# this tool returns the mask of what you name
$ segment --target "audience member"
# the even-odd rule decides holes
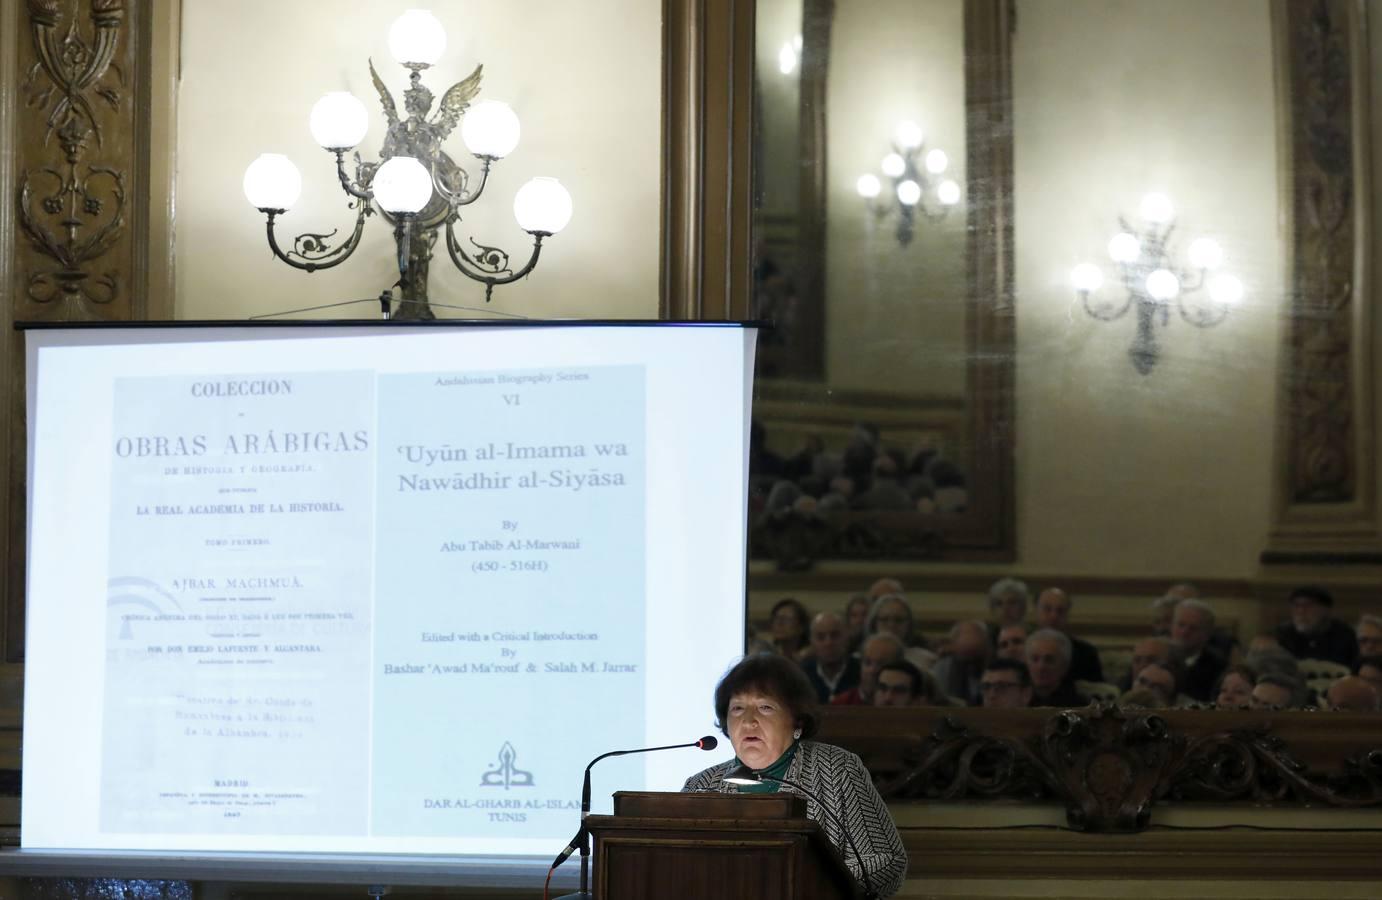
[[[898,579],[890,577],[882,577],[872,583],[867,593],[870,600],[873,601],[886,595],[893,594],[901,595],[905,593],[902,583]]]
[[[904,644],[906,660],[927,671],[936,663],[937,656],[924,646],[924,640],[914,633],[914,617],[910,606],[902,594],[887,594],[876,600],[866,621],[865,631],[869,635],[886,632],[896,635]]]
[[[833,696],[856,687],[859,682],[860,667],[859,661],[848,654],[845,624],[839,615],[829,612],[822,612],[812,622],[810,633],[812,656],[802,664],[812,685],[816,690],[819,702],[828,703]]]
[[[1215,623],[1214,611],[1208,604],[1196,599],[1184,599],[1177,604],[1172,621],[1172,639],[1183,658],[1186,672],[1182,690],[1195,701],[1210,702],[1215,683],[1228,665],[1227,658],[1207,644]]]
[[[1371,684],[1382,696],[1382,655],[1361,657],[1354,669],[1354,673]]]
[[[1227,668],[1216,686],[1214,704],[1220,709],[1236,709],[1245,708],[1250,705],[1253,687],[1258,674],[1249,666],[1241,664]]]
[[[1298,660],[1274,641],[1270,645],[1265,644],[1249,652],[1243,661],[1260,674],[1272,673],[1299,680],[1300,675]]]
[[[1280,645],[1298,659],[1328,660],[1350,667],[1360,654],[1354,630],[1331,615],[1333,599],[1329,591],[1317,586],[1297,587],[1289,596],[1290,621],[1279,626],[1276,636]]]
[[[1282,649],[1274,634],[1258,634],[1251,639],[1248,646],[1248,653],[1271,649]]]
[[[1015,660],[1024,664],[1026,658],[1025,647],[1027,636],[1027,625],[1019,623],[1002,627],[997,633],[997,657]]]
[[[978,705],[980,701],[979,682],[992,652],[986,625],[978,620],[957,622],[949,632],[949,654],[938,661],[932,670],[941,688],[945,693],[962,701],[967,705]]]
[[[1153,662],[1143,667],[1134,680],[1133,690],[1147,691],[1158,698],[1158,708],[1166,708],[1174,706],[1179,693],[1175,674],[1165,664]]]
[[[1181,600],[1190,599],[1200,599],[1200,593],[1198,587],[1192,583],[1188,582],[1179,582],[1170,586],[1167,590],[1164,596],[1168,598],[1173,598],[1178,604]]]
[[[900,639],[894,634],[887,632],[881,632],[867,637],[861,649],[859,684],[852,689],[837,694],[830,700],[833,705],[872,705],[879,672],[882,666],[903,660],[905,647]]]
[[[874,706],[883,707],[946,706],[950,705],[934,677],[904,660],[882,666],[879,671],[874,696]]]
[[[1032,706],[1082,707],[1089,704],[1089,699],[1078,693],[1069,677],[1071,647],[1069,639],[1062,633],[1053,629],[1040,629],[1029,637],[1026,644],[1027,662],[1033,689]]]
[[[1172,658],[1172,644],[1168,637],[1154,637],[1140,639],[1133,647],[1129,671],[1120,686],[1124,691],[1132,689],[1137,676],[1146,665],[1153,664],[1170,665]]]
[[[1382,617],[1365,613],[1360,618],[1355,630],[1359,657],[1369,657],[1382,655]]]
[[[1036,600],[1036,618],[1038,628],[1052,629],[1065,634],[1070,641],[1072,649],[1069,679],[1099,682],[1104,680],[1101,662],[1097,649],[1090,643],[1070,634],[1069,616],[1073,601],[1064,590],[1056,586],[1042,591]]]
[[[1030,596],[1029,589],[1025,583],[1015,578],[1002,578],[992,584],[987,593],[989,609],[989,631],[991,639],[995,645],[998,632],[1005,627],[1025,623]]]
[[[810,624],[810,616],[803,604],[793,598],[783,598],[772,607],[770,617],[771,639],[774,651],[789,658],[798,659],[807,648],[808,636]]]
[[[1176,605],[1180,602],[1180,598],[1168,595],[1157,598],[1153,601],[1151,607],[1151,628],[1153,636],[1170,636],[1171,624]]]
[[[1361,712],[1375,712],[1379,710],[1379,694],[1370,682],[1356,676],[1345,676],[1335,681],[1329,688],[1326,694],[1325,701],[1327,708],[1340,711]]]
[[[1004,658],[999,658],[989,663],[980,680],[980,688],[983,706],[987,708],[1023,708],[1033,705],[1033,690],[1031,677],[1027,666],[1018,661]]]
[[[1161,696],[1156,692],[1140,688],[1129,690],[1121,694],[1118,700],[1118,705],[1123,708],[1141,708],[1150,709],[1165,708]]]
[[[1259,676],[1254,686],[1250,700],[1250,708],[1254,710],[1287,709],[1297,709],[1303,705],[1305,692],[1303,684],[1297,680],[1286,676],[1273,673],[1267,673]]]
[[[867,619],[873,600],[867,593],[856,593],[851,596],[846,605],[844,612],[848,650],[852,654],[857,653],[864,638]]]

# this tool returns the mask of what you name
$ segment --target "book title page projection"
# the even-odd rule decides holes
[[[113,382],[113,454],[100,819],[102,831],[132,833],[365,833],[368,806],[359,789],[368,766],[368,671],[372,535],[359,525],[372,519],[374,374],[344,372],[222,377],[165,376],[118,378]]]
[[[503,837],[569,830],[582,761],[610,747],[638,746],[644,738],[644,631],[645,371],[640,365],[512,371],[383,375],[379,380],[377,621],[375,625],[373,822],[377,834]],[[583,711],[595,697],[605,714],[583,735]],[[470,738],[480,729],[494,736],[486,744]]]

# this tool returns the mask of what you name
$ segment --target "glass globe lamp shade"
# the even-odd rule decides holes
[[[927,153],[925,160],[925,164],[928,171],[933,174],[940,174],[944,172],[948,166],[948,156],[943,150],[937,149],[933,149]]]
[[[897,125],[894,135],[894,139],[898,147],[904,150],[910,150],[920,147],[923,142],[924,136],[921,128],[913,121],[902,121]]]
[[[884,174],[894,178],[902,175],[906,167],[905,161],[901,155],[896,153],[891,153],[884,157],[881,164],[881,168]]]
[[[1235,305],[1242,300],[1244,293],[1244,286],[1239,279],[1231,275],[1218,275],[1210,280],[1208,287],[1210,295],[1214,302],[1227,305]]]
[[[1140,206],[1140,215],[1149,222],[1160,224],[1168,223],[1174,217],[1174,208],[1169,198],[1164,193],[1152,192],[1147,194],[1142,198]]]
[[[877,176],[870,174],[866,174],[859,177],[856,183],[856,190],[860,196],[867,199],[871,199],[877,197],[881,191],[881,183]]]
[[[484,100],[473,105],[465,112],[461,125],[462,140],[471,153],[478,157],[504,158],[516,148],[520,136],[520,125],[517,116],[507,104],[496,100]]]
[[[1121,263],[1131,263],[1137,260],[1141,251],[1140,241],[1133,235],[1126,232],[1122,232],[1115,235],[1109,242],[1108,249],[1109,256],[1113,261]]]
[[[446,34],[440,22],[429,10],[409,9],[393,22],[388,33],[389,48],[396,61],[402,64],[415,63],[429,66],[436,63],[444,53],[446,45]]]
[[[1072,270],[1071,279],[1073,284],[1077,291],[1088,293],[1096,291],[1103,285],[1103,272],[1096,266],[1090,263],[1083,263],[1078,265]]]
[[[937,193],[940,203],[946,206],[952,206],[958,203],[960,196],[960,188],[956,181],[947,179],[938,184]]]
[[[1174,274],[1165,268],[1152,271],[1146,278],[1145,286],[1147,294],[1154,299],[1162,301],[1173,299],[1180,293],[1180,283]]]
[[[1192,266],[1198,269],[1204,269],[1211,270],[1216,269],[1222,264],[1224,255],[1222,248],[1216,241],[1210,238],[1199,238],[1192,242],[1188,250],[1188,255]]]
[[[293,206],[300,197],[302,185],[301,175],[296,166],[284,154],[264,153],[257,158],[247,167],[243,180],[243,190],[250,204],[259,209],[287,210]]]
[[[432,181],[430,173],[417,159],[411,157],[395,156],[384,162],[375,173],[372,185],[374,200],[386,212],[397,214],[415,214],[425,207],[432,195]]]
[[[329,150],[343,150],[358,146],[368,130],[368,115],[363,103],[348,92],[331,92],[324,95],[313,107],[310,115],[309,124],[312,135],[319,145]]]
[[[572,201],[570,195],[557,179],[549,177],[535,177],[522,186],[514,197],[514,213],[520,227],[529,233],[538,232],[555,235],[566,227],[572,217]]]
[[[896,191],[899,201],[905,205],[910,206],[914,206],[919,202],[922,192],[920,185],[916,182],[911,180],[907,180],[900,183],[897,187]]]

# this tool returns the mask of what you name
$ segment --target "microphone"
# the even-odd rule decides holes
[[[584,770],[581,803],[581,826],[571,841],[557,856],[551,868],[557,868],[579,848],[581,856],[581,888],[579,893],[567,896],[574,897],[589,897],[587,886],[589,845],[587,828],[585,821],[589,814],[591,803],[591,770],[596,763],[610,757],[693,747],[706,751],[714,750],[718,745],[718,739],[712,735],[706,735],[695,741],[680,744],[624,750],[610,751],[593,758]]]
[[[817,794],[798,783],[788,779],[752,770],[746,765],[742,764],[724,777],[724,781],[735,784],[749,784],[760,783],[765,780],[781,783],[795,788],[817,803],[818,807],[833,820],[843,835],[848,845],[858,860],[865,890],[865,900],[875,900],[878,896],[872,885],[861,854],[850,833],[838,816],[821,799]]]

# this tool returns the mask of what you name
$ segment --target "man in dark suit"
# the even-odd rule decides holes
[[[1071,635],[1069,625],[1069,617],[1073,602],[1065,591],[1056,586],[1044,590],[1039,594],[1036,605],[1037,628],[1048,628],[1061,632],[1069,638],[1071,646],[1071,659],[1068,680],[1073,681],[1103,682],[1103,677],[1101,661],[1096,648],[1090,643]]]
[[[1214,629],[1215,617],[1212,609],[1206,602],[1196,599],[1186,599],[1177,604],[1172,622],[1171,637],[1184,659],[1185,673],[1182,691],[1193,700],[1211,703],[1216,683],[1228,664],[1228,660],[1208,643]]]
[[[1277,642],[1297,659],[1314,659],[1332,661],[1351,668],[1359,654],[1358,641],[1352,628],[1332,616],[1333,597],[1325,588],[1313,586],[1297,587],[1289,597],[1290,621],[1281,625],[1276,632]]]
[[[858,687],[860,674],[860,662],[848,654],[848,640],[846,627],[840,616],[831,612],[823,612],[815,617],[810,627],[811,658],[802,664],[808,678],[816,690],[820,703],[829,703],[834,696]]]

